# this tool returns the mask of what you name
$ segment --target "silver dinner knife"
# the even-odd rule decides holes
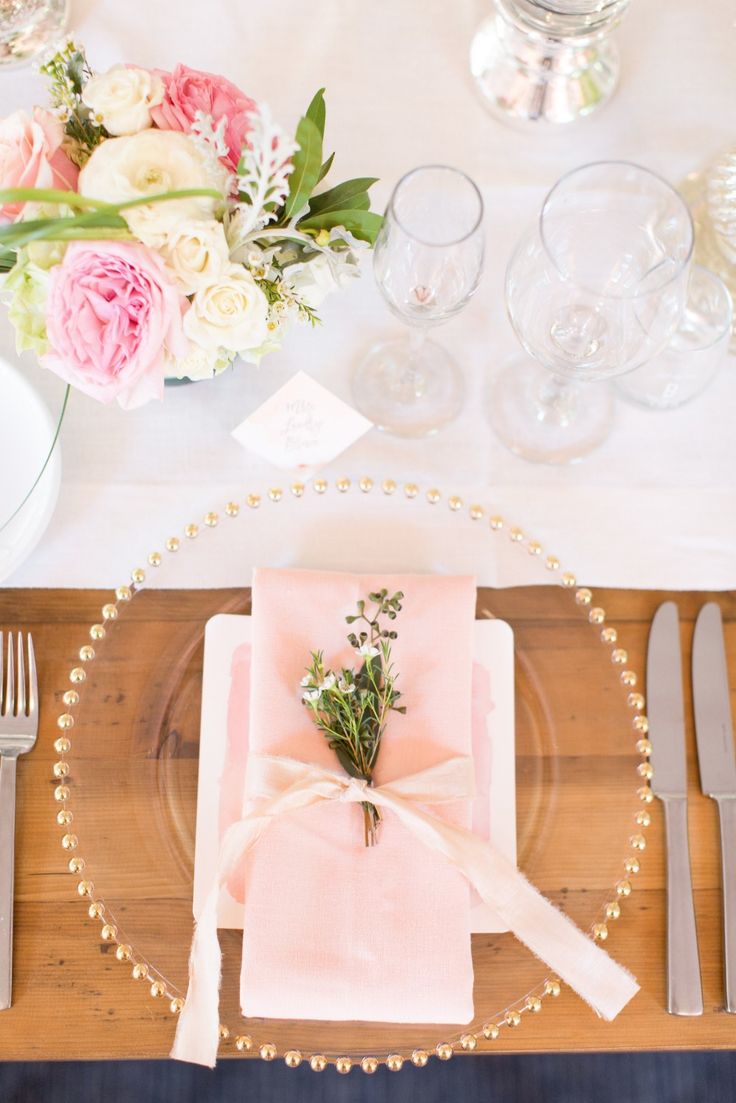
[[[720,607],[715,603],[708,603],[701,609],[696,622],[693,645],[692,668],[695,720],[701,785],[702,791],[717,802],[720,822],[723,906],[725,1010],[736,1014],[736,761],[730,704],[727,665]]]
[[[663,803],[665,813],[667,860],[667,951],[668,1013],[684,1016],[695,1016],[703,1014],[703,1004],[699,957],[692,888],[688,837],[685,732],[678,608],[674,602],[665,602],[656,611],[650,630],[647,661],[647,704],[653,768],[652,790]]]

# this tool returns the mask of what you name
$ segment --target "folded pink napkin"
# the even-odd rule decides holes
[[[362,814],[359,805],[333,802],[276,818],[247,857],[241,999],[243,1015],[281,1018],[466,1023],[473,1015],[468,883],[460,872],[424,845],[387,810],[376,848],[363,846]],[[253,650],[249,749],[256,754],[279,755],[339,770],[337,760],[301,703],[300,681],[312,650],[323,649],[328,666],[353,665],[356,660],[345,638],[349,629],[344,619],[369,592],[383,587],[406,594],[392,652],[408,714],[391,714],[374,777],[379,785],[471,751],[472,630],[476,589],[472,578],[357,575],[263,569],[256,572],[253,584]],[[431,808],[437,816],[466,827],[470,825],[470,800]],[[258,810],[256,800],[243,811]]]

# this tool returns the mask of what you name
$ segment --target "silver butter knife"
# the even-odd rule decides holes
[[[702,791],[718,802],[721,842],[723,906],[725,1010],[736,1014],[736,761],[729,695],[728,676],[721,613],[718,604],[708,603],[701,609],[696,622],[693,645],[692,669],[696,731],[701,785]]]
[[[647,704],[653,768],[652,790],[664,805],[666,829],[667,866],[667,965],[669,1013],[684,1016],[697,1016],[703,1013],[702,989],[689,857],[684,709],[678,611],[675,602],[665,602],[655,613],[649,635],[647,665]]]

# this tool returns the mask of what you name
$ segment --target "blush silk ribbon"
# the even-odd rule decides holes
[[[512,863],[479,837],[432,814],[421,806],[448,803],[474,794],[474,767],[471,757],[455,756],[431,767],[374,788],[343,773],[286,757],[251,754],[248,761],[247,788],[256,808],[230,827],[222,840],[216,877],[197,922],[190,955],[188,995],[179,1017],[171,1057],[211,1067],[215,1066],[219,1041],[219,998],[221,955],[217,934],[217,911],[220,888],[275,817],[329,801],[359,803],[368,800],[380,809],[390,810],[419,841],[451,862],[497,912],[517,938],[587,1002],[602,1019],[613,1020],[639,989],[636,979],[533,887]]]

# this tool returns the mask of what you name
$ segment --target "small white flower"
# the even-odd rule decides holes
[[[300,685],[303,687],[309,687],[313,686],[313,679],[311,674],[307,674],[300,680]]]
[[[354,683],[347,682],[345,679],[341,679],[338,684],[338,688],[342,693],[346,694],[350,694],[355,692],[356,687]]]
[[[362,657],[377,657],[380,653],[379,648],[366,642],[357,649],[356,654]]]
[[[318,688],[320,692],[325,692],[330,690],[336,685],[336,677],[333,673],[329,673],[320,684]]]
[[[313,702],[318,700],[321,696],[321,691],[317,688],[305,690],[302,696],[302,700],[306,702]]]

